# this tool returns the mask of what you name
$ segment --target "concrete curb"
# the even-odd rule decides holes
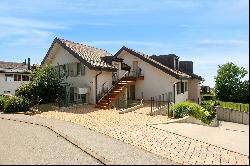
[[[9,120],[17,122],[29,124],[44,127],[50,130],[64,139],[68,142],[80,149],[82,151],[86,153],[97,160],[98,161],[102,164],[105,165],[112,165],[112,163],[110,161],[103,157],[97,154],[97,153],[90,149],[82,145],[76,140],[55,129],[53,126],[49,126],[45,124],[39,123],[35,123],[27,121],[20,120],[16,119],[0,117],[0,119],[7,120]]]

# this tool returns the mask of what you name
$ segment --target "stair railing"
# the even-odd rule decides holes
[[[107,92],[99,99],[97,103],[99,103],[99,101],[100,101],[113,89],[121,79],[125,77],[128,73],[128,71],[126,71],[122,76],[122,77],[117,80],[111,87],[112,88],[109,88]]]

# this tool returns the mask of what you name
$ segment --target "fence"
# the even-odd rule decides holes
[[[242,124],[250,125],[249,124],[249,113],[236,110],[220,107],[216,107],[217,117],[218,120],[226,121],[231,122]]]
[[[170,114],[170,107],[172,103],[172,101],[171,103],[168,99],[167,101],[165,100],[161,100],[160,96],[159,99],[156,95],[155,97],[151,97],[151,109],[150,114],[153,115],[162,114],[160,115],[165,115],[169,116]]]

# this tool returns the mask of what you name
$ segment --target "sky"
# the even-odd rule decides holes
[[[245,67],[249,71],[249,0],[142,0],[10,0],[0,0],[0,61],[9,61],[22,62],[30,56],[31,62],[40,64],[47,52],[54,38],[58,37],[104,49],[113,54],[115,54],[123,45],[149,55],[155,54],[158,55],[175,54],[180,57],[180,60],[190,60],[194,62],[194,73],[202,76],[205,80],[202,85],[214,86],[214,78],[217,73],[218,66],[228,62],[232,62],[241,67]],[[245,79],[249,79],[248,75]]]

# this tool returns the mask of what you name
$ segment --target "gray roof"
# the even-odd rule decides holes
[[[116,68],[107,63],[103,60],[103,57],[110,56],[112,56],[113,55],[105,50],[93,47],[83,44],[78,43],[63,39],[59,38],[55,38],[50,48],[42,62],[42,64],[44,64],[46,60],[50,53],[50,52],[56,42],[57,43],[61,45],[61,46],[76,58],[81,62],[91,69],[96,70],[114,71],[117,70]]]
[[[122,51],[125,51],[139,58],[155,67],[172,76],[178,79],[186,79],[191,78],[191,76],[185,73],[178,70],[175,70],[168,67],[155,60],[154,60],[147,55],[143,53],[137,51],[133,49],[125,47],[124,45],[115,55],[116,58]]]
[[[31,73],[31,70],[28,70],[28,66],[27,64],[25,65],[24,63],[8,62],[0,61],[0,73]]]

